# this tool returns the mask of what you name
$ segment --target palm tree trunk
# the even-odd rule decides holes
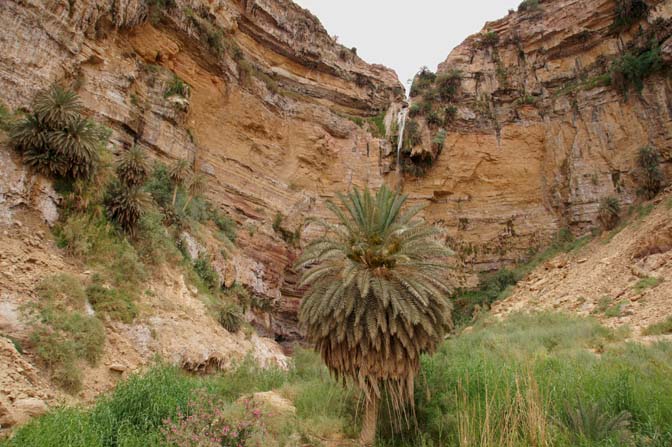
[[[187,208],[193,197],[189,195],[182,209],[182,212],[185,212]]]
[[[372,446],[375,442],[377,422],[379,398],[372,392],[370,397],[365,400],[365,406],[362,430],[360,434],[360,443],[364,446]]]
[[[175,207],[177,191],[178,189],[178,185],[176,184],[174,188],[174,190],[172,200],[172,205],[173,209]]]

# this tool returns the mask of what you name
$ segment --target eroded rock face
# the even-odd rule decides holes
[[[112,130],[110,150],[116,152],[135,143],[150,150],[154,157],[167,163],[178,158],[187,159],[208,176],[208,199],[219,209],[230,214],[238,224],[237,252],[217,269],[226,284],[241,283],[265,299],[277,302],[294,249],[271,227],[277,213],[283,215],[283,228],[294,233],[308,215],[319,214],[324,198],[355,185],[381,185],[381,141],[368,132],[366,118],[383,114],[390,123],[392,111],[403,99],[403,88],[394,73],[385,67],[366,64],[356,53],[336,43],[313,15],[287,0],[233,1],[177,0],[174,6],[161,9],[142,0],[28,1],[8,0],[0,12],[0,92],[0,99],[14,109],[27,106],[36,92],[57,81],[75,86],[88,112]],[[189,85],[189,96],[165,94],[176,75]],[[364,118],[364,126],[357,126],[352,117]],[[216,253],[216,247],[206,247]]]
[[[540,2],[539,7],[486,24],[481,33],[471,36],[455,49],[439,67],[438,76],[458,70],[463,74],[460,86],[452,101],[431,100],[436,111],[453,105],[455,118],[446,123],[447,136],[437,160],[423,179],[408,178],[404,189],[418,200],[431,200],[427,216],[446,225],[466,265],[476,270],[490,270],[525,257],[530,249],[546,243],[560,228],[567,227],[580,234],[595,225],[600,199],[616,195],[625,209],[636,198],[635,161],[638,150],[645,145],[657,146],[666,161],[667,179],[672,178],[670,140],[672,136],[672,86],[665,75],[648,76],[640,95],[633,89],[626,98],[615,88],[604,83],[612,62],[620,53],[645,47],[652,37],[658,39],[665,59],[670,45],[672,1],[649,1],[649,16],[620,31],[614,30],[615,6],[612,0],[558,0]],[[421,115],[418,119],[423,143],[413,151],[437,152],[430,143],[438,128],[430,129]],[[412,102],[419,104],[425,99],[419,94]]]

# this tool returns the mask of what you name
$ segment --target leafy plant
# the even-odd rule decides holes
[[[451,101],[455,96],[461,84],[462,78],[462,73],[458,70],[451,70],[447,72],[439,74],[436,79],[437,92],[440,98],[445,101]]]
[[[427,124],[431,127],[437,127],[443,125],[443,121],[439,115],[439,113],[435,111],[431,111],[426,118]]]
[[[119,225],[125,232],[132,236],[136,234],[137,227],[141,218],[151,206],[151,195],[138,187],[129,187],[116,182],[110,186],[105,200],[105,204],[108,218]]]
[[[91,285],[87,287],[86,294],[89,302],[97,314],[107,315],[110,318],[128,324],[132,323],[138,314],[138,310],[131,296],[122,290],[104,286],[98,279]]]
[[[600,203],[598,211],[598,218],[603,228],[607,230],[614,229],[618,224],[620,220],[621,207],[618,199],[614,197],[608,197],[603,199]]]
[[[214,290],[218,288],[219,284],[219,279],[217,274],[213,267],[212,268],[211,260],[208,256],[201,254],[194,262],[194,269],[198,275],[205,284],[209,289]]]
[[[629,91],[632,86],[637,92],[641,92],[644,86],[644,79],[663,68],[664,64],[658,44],[654,42],[650,47],[645,49],[638,53],[626,53],[612,63],[611,72],[611,84],[626,97]]]
[[[239,305],[233,304],[228,304],[221,307],[218,313],[218,320],[221,326],[229,332],[232,333],[236,333],[241,329],[243,321],[243,314],[241,309]]]
[[[641,293],[645,290],[656,287],[664,281],[660,278],[654,277],[648,277],[640,280],[635,284],[633,288],[637,293]]]
[[[445,130],[441,129],[434,137],[432,141],[432,143],[437,151],[439,151],[443,148],[447,134]]]
[[[493,31],[488,31],[482,35],[481,40],[481,44],[485,47],[496,47],[499,42],[499,36],[497,32]]]
[[[568,431],[577,443],[588,441],[592,443],[599,443],[609,440],[618,440],[621,445],[630,445],[632,435],[629,429],[631,422],[631,416],[627,411],[623,411],[613,416],[603,410],[599,403],[594,403],[585,404],[580,400],[577,407],[571,407],[567,403],[565,413],[566,411],[565,425]]]
[[[420,209],[415,207],[403,213],[406,196],[392,192],[383,186],[374,197],[369,190],[355,190],[347,195],[339,195],[342,207],[328,201],[327,206],[337,219],[337,225],[321,222],[327,233],[307,245],[295,268],[306,268],[300,285],[309,287],[302,301],[299,317],[308,339],[321,354],[328,368],[338,377],[352,380],[365,394],[365,413],[361,439],[364,444],[370,444],[375,436],[379,401],[385,391],[391,398],[392,409],[398,414],[403,411],[404,405],[413,401],[412,385],[418,370],[420,354],[433,351],[451,326],[449,302],[446,295],[448,288],[443,279],[445,265],[434,261],[450,255],[451,251],[436,240],[437,229],[415,218]]]
[[[668,317],[667,319],[657,323],[648,326],[643,330],[642,334],[648,336],[655,335],[672,334],[672,317]]]
[[[518,12],[524,12],[533,11],[539,9],[539,0],[524,0],[519,4],[518,8]]]
[[[629,29],[636,23],[645,18],[649,12],[649,8],[645,0],[616,0],[615,16],[612,28],[617,31],[624,31]]]
[[[659,149],[647,145],[639,150],[637,158],[637,169],[638,181],[640,184],[640,193],[648,199],[653,198],[661,191],[664,177],[660,166],[661,160]]]
[[[134,145],[131,149],[124,151],[119,157],[116,168],[116,174],[121,183],[129,188],[137,187],[144,184],[148,179],[150,172],[149,162],[145,153],[139,146]]]
[[[167,87],[164,93],[164,97],[168,98],[172,96],[179,96],[183,98],[188,98],[190,93],[190,89],[189,85],[176,75],[174,75]]]
[[[93,175],[99,162],[99,151],[104,141],[104,134],[94,122],[81,115],[81,105],[76,94],[55,85],[50,89],[37,94],[33,103],[33,111],[13,125],[10,131],[11,144],[23,155],[25,163],[37,171],[46,175],[76,179],[81,178],[88,179]]]

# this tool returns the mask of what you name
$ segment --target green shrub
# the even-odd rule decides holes
[[[598,218],[602,226],[606,230],[612,230],[617,226],[620,220],[621,207],[618,199],[614,197],[607,197],[600,202],[598,213]]]
[[[493,31],[487,31],[487,32],[483,34],[481,38],[481,42],[482,46],[487,47],[494,47],[498,45],[499,41],[499,36],[497,32]]]
[[[49,371],[52,379],[56,384],[71,392],[78,391],[81,386],[81,370],[78,365],[80,360],[85,360],[93,365],[101,358],[105,339],[105,329],[98,319],[83,314],[86,299],[86,295],[80,282],[73,277],[61,274],[46,278],[35,288],[40,300],[27,309],[33,319],[33,329],[30,335],[31,344],[38,359]]]
[[[420,104],[415,103],[411,105],[409,109],[409,117],[413,118],[421,114],[422,110]]]
[[[217,227],[226,237],[229,241],[234,242],[236,241],[237,225],[235,221],[232,218],[225,214],[222,214],[216,210],[212,210],[211,214],[211,218]]]
[[[607,441],[614,441],[621,445],[631,445],[631,440],[632,434],[629,429],[631,422],[631,416],[627,411],[623,411],[615,415],[610,414],[602,409],[600,404],[595,402],[587,404],[580,400],[577,407],[572,407],[566,404],[566,414],[564,422],[570,436],[578,445],[588,442],[592,445],[598,445]]]
[[[648,277],[640,280],[634,285],[633,289],[638,293],[642,293],[647,289],[656,287],[663,282],[663,279],[655,277]]]
[[[86,289],[86,294],[89,301],[96,313],[105,315],[114,320],[120,321],[128,324],[132,323],[135,318],[138,314],[138,310],[132,297],[128,295],[125,291],[113,288],[107,288],[98,281],[96,281]]]
[[[119,157],[116,167],[116,171],[117,177],[121,183],[129,188],[139,187],[145,183],[149,177],[150,169],[147,157],[142,149],[135,144],[132,148],[123,152]]]
[[[640,51],[639,53],[626,53],[614,61],[611,68],[611,84],[625,96],[627,97],[628,92],[632,86],[637,92],[641,92],[644,86],[644,80],[651,75],[663,68],[664,64],[661,54],[660,48],[657,43],[652,43],[650,47]]]
[[[654,198],[661,191],[664,178],[663,173],[660,167],[661,161],[661,156],[659,150],[651,146],[647,146],[640,149],[637,158],[637,175],[640,186],[639,192],[648,199]]]
[[[12,125],[10,133],[11,143],[23,156],[23,160],[28,166],[45,175],[73,179],[90,179],[98,167],[100,156],[100,151],[106,142],[105,133],[92,121],[81,115],[82,108],[76,93],[56,86],[37,94],[33,103],[32,112],[22,119]]]
[[[176,75],[174,75],[167,87],[164,93],[164,97],[168,98],[172,96],[179,96],[183,98],[188,98],[190,94],[190,89],[189,85]]]
[[[243,321],[243,315],[242,310],[239,305],[233,304],[223,305],[219,310],[218,315],[218,320],[221,326],[229,332],[234,333],[238,332],[241,328]]]
[[[426,67],[422,67],[415,77],[412,84],[410,92],[410,96],[413,97],[418,95],[427,89],[430,88],[436,79],[436,74],[431,71]]]
[[[648,326],[644,329],[642,333],[647,336],[655,335],[672,334],[672,317],[669,317],[665,320]]]
[[[456,106],[450,105],[444,109],[444,120],[447,122],[453,121],[456,118],[458,110]]]
[[[439,74],[436,79],[437,92],[442,101],[449,101],[453,100],[461,84],[462,78],[462,73],[458,70],[451,70],[447,72]]]
[[[439,151],[443,148],[447,134],[445,130],[442,129],[437,132],[432,141],[432,143],[437,151]]]
[[[522,12],[533,11],[539,9],[539,0],[524,0],[519,4],[518,8],[518,12]]]
[[[194,262],[193,266],[195,270],[199,277],[207,287],[211,290],[215,290],[219,288],[219,279],[217,274],[212,267],[210,258],[208,256],[201,254]]]
[[[646,18],[649,12],[649,8],[647,4],[644,0],[616,0],[615,16],[612,28],[617,31],[624,31],[629,29],[638,22]]]
[[[111,184],[106,195],[105,204],[108,218],[117,224],[120,228],[131,236],[135,236],[138,225],[143,215],[148,211],[151,206],[151,195],[139,187],[130,187],[116,182]]]
[[[443,121],[439,115],[439,113],[435,111],[433,111],[427,115],[426,120],[427,124],[431,127],[437,127],[443,125]]]

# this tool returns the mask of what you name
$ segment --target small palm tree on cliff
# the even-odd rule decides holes
[[[296,267],[306,268],[301,283],[309,286],[301,306],[299,317],[308,338],[320,353],[330,371],[345,382],[350,378],[365,394],[365,410],[361,441],[366,445],[372,444],[375,438],[379,403],[382,393],[386,393],[395,413],[400,416],[407,403],[413,403],[413,383],[420,364],[420,354],[433,352],[452,325],[445,274],[446,265],[439,260],[453,253],[437,240],[438,230],[415,217],[421,208],[415,208],[402,212],[407,197],[382,187],[374,197],[369,190],[355,190],[346,196],[339,196],[343,209],[330,201],[326,205],[337,218],[337,224],[322,223],[326,234],[308,244]]]

